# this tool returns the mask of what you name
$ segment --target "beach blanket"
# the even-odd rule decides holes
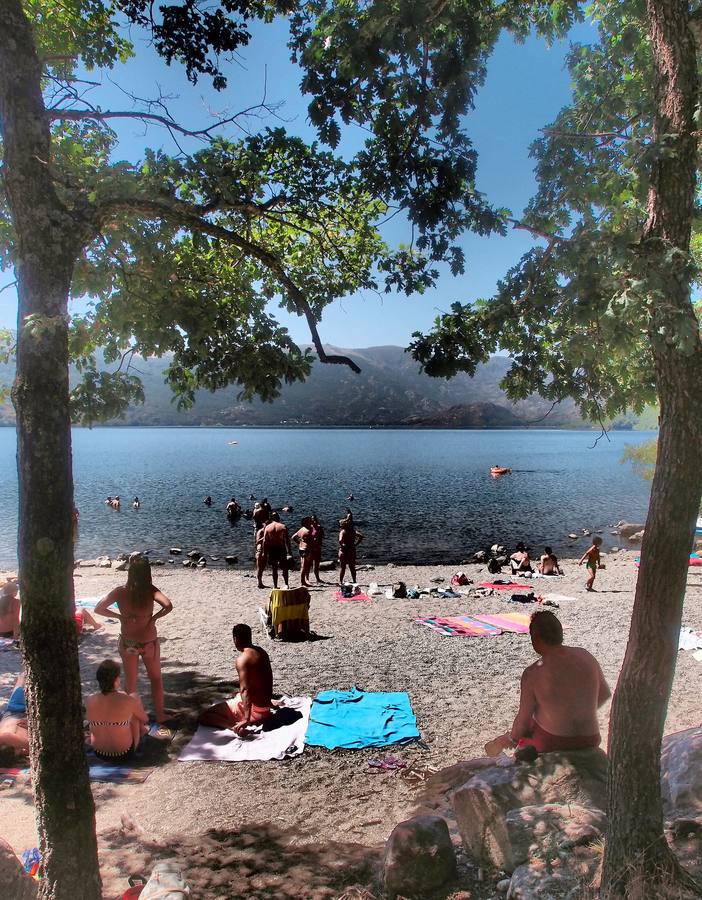
[[[555,593],[549,593],[544,595],[544,602],[548,601],[552,604],[555,603],[559,604],[562,602],[573,602],[577,599],[572,596]]]
[[[261,725],[252,730],[253,736],[242,739],[229,729],[219,730],[201,725],[189,743],[182,751],[179,757],[180,762],[198,761],[237,762],[259,760],[280,760],[302,754],[305,743],[305,736],[308,726],[312,701],[310,697],[284,697],[278,706],[281,712],[285,709],[299,712],[300,716],[295,720],[279,727],[264,731]],[[291,717],[287,714],[286,721]]]
[[[528,585],[509,582],[510,583],[488,582],[480,583],[480,587],[489,588],[497,590],[506,590],[515,591],[520,590],[533,591],[533,585]]]
[[[94,609],[103,597],[107,595],[104,594],[99,596],[84,597],[80,598],[75,598],[75,603],[76,607],[80,607],[88,609]]]
[[[366,747],[380,747],[411,741],[420,737],[408,694],[404,692],[366,692],[354,687],[347,691],[332,690],[321,692],[313,701],[306,738],[307,744],[332,749],[358,749]]]
[[[678,649],[687,651],[694,650],[698,650],[702,649],[702,631],[696,630],[684,626],[680,628]]]
[[[127,764],[114,764],[100,761],[91,754],[89,758],[89,776],[91,781],[118,784],[128,783],[133,784],[145,782],[155,770],[156,767],[137,767]]]
[[[372,598],[366,594],[362,593],[357,594],[351,597],[343,597],[340,591],[335,592],[335,600],[338,602],[353,602],[357,601],[366,602],[372,602]]]
[[[420,617],[416,619],[416,623],[430,628],[440,634],[447,636],[468,636],[472,637],[489,636],[498,636],[501,632],[500,628],[471,616],[464,615],[445,617]]]
[[[497,615],[483,614],[474,616],[478,621],[487,623],[500,629],[505,632],[524,634],[529,633],[529,626],[531,617],[527,614],[521,613],[506,613]]]

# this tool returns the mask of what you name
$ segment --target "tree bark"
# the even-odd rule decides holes
[[[50,135],[41,92],[41,70],[30,27],[19,0],[2,0],[0,7],[0,115],[3,130],[4,158],[3,176],[16,234],[15,256],[19,299],[17,367],[13,395],[17,416],[19,485],[19,558],[22,607],[22,639],[28,709],[31,765],[42,865],[40,897],[58,900],[92,900],[101,896],[93,804],[84,749],[81,689],[76,631],[73,619],[73,565],[71,518],[73,499],[68,373],[67,304],[73,268],[81,240],[81,228],[57,196],[50,171]]]
[[[640,249],[654,300],[651,321],[651,335],[661,413],[657,460],[641,555],[641,562],[628,645],[614,700],[610,725],[608,803],[609,827],[603,867],[602,896],[608,898],[666,898],[702,895],[700,890],[678,864],[665,839],[660,781],[660,748],[677,656],[677,644],[688,572],[688,560],[702,493],[702,355],[697,322],[691,305],[689,251],[697,169],[695,110],[698,94],[695,45],[688,25],[689,9],[682,0],[647,0],[648,29],[655,66],[655,102],[654,139],[672,141],[673,154],[662,154],[654,162],[648,200],[648,215]],[[686,345],[678,339],[685,334],[692,337]]]

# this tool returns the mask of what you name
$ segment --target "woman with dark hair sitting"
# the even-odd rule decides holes
[[[95,609],[95,614],[117,618],[121,621],[121,632],[118,646],[124,668],[126,693],[132,694],[136,693],[139,661],[141,656],[150,682],[156,721],[161,724],[166,720],[158,638],[155,622],[172,611],[171,601],[152,584],[151,568],[148,559],[144,555],[134,554],[130,560],[126,585],[114,589],[98,603]],[[109,608],[114,605],[118,606],[118,613]]]
[[[96,674],[100,692],[88,697],[85,704],[86,718],[90,731],[90,743],[97,757],[113,761],[118,761],[128,757],[138,745],[141,738],[147,731],[148,718],[137,694],[131,695],[121,689],[121,668],[118,662],[111,660],[104,660],[98,667]]]

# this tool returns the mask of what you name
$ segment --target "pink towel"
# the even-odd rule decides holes
[[[356,601],[367,602],[372,602],[372,598],[366,594],[362,593],[357,594],[351,597],[343,597],[340,591],[337,591],[335,595],[335,600],[339,602],[352,602]]]
[[[497,590],[510,590],[514,591],[519,590],[525,590],[531,592],[533,589],[533,585],[528,585],[513,583],[502,584],[500,583],[487,583],[480,583],[480,587],[491,588]]]

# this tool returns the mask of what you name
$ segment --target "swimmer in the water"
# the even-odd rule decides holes
[[[212,498],[208,495],[203,501],[206,506],[212,506],[213,502]]]
[[[139,509],[140,507],[140,501],[138,496],[135,496],[133,500],[132,505],[134,509]]]
[[[345,499],[350,502],[351,502],[355,500],[353,493],[352,493]]]

